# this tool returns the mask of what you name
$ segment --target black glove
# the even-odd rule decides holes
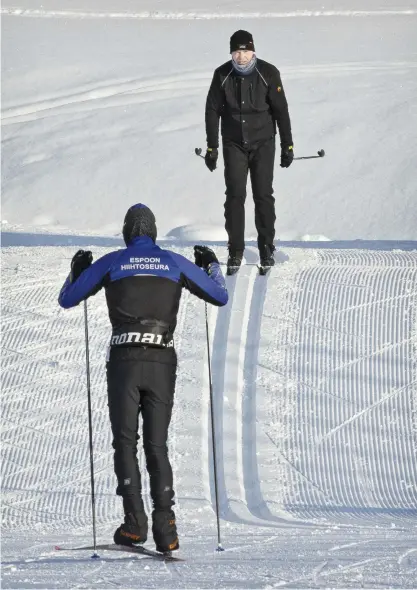
[[[71,263],[70,282],[72,283],[76,281],[84,270],[91,266],[93,260],[93,256],[91,251],[78,250],[73,257]]]
[[[207,150],[205,156],[205,163],[208,169],[212,172],[216,169],[217,165],[218,153],[218,149],[216,148],[207,148]]]
[[[289,146],[287,147],[282,147],[281,150],[281,162],[280,166],[284,168],[288,168],[292,163],[294,156],[293,150],[293,146]]]
[[[195,245],[194,248],[195,264],[206,271],[210,264],[214,262],[218,263],[218,260],[214,252],[209,248],[205,246]]]

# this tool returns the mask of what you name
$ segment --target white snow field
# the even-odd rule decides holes
[[[376,0],[211,2],[200,0],[19,0],[2,4],[2,588],[417,588],[417,107],[417,2]],[[95,258],[122,246],[121,223],[128,206],[145,201],[156,213],[161,244],[191,258],[193,243],[208,242],[225,263],[226,237],[223,228],[224,187],[221,168],[211,175],[193,149],[204,145],[204,104],[213,69],[228,58],[228,38],[239,27],[252,31],[258,55],[280,67],[292,117],[296,156],[309,155],[324,147],[325,159],[295,162],[288,171],[276,166],[277,264],[267,277],[259,277],[250,190],[248,195],[245,264],[237,276],[226,279],[231,301],[222,310],[208,306],[217,459],[221,541],[225,551],[218,553],[204,303],[184,291],[175,339],[180,364],[169,446],[174,471],[182,563],[165,564],[143,557],[100,551],[100,560],[91,559],[92,551],[56,552],[54,546],[78,547],[92,544],[90,476],[83,306],[64,312],[56,301],[76,249],[91,248]],[[97,542],[109,543],[122,518],[121,499],[116,496],[106,396],[105,353],[110,331],[102,292],[88,301],[96,500]],[[145,504],[150,512],[148,480],[145,476]],[[146,472],[140,448],[140,467]]]

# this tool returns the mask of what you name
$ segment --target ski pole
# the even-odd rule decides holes
[[[95,507],[95,496],[94,473],[93,446],[92,423],[91,395],[90,382],[89,348],[88,324],[87,305],[87,301],[84,299],[84,312],[85,334],[86,365],[87,392],[88,404],[89,439],[90,467],[91,496],[92,504],[92,514],[93,536],[93,542],[94,552],[91,558],[99,558],[96,549],[96,530]]]
[[[322,149],[317,152],[318,155],[303,157],[294,157],[294,160],[303,160],[317,158],[323,158],[325,155],[325,151]]]
[[[325,151],[322,149],[317,152],[318,155],[302,157],[294,157],[294,160],[302,160],[318,158],[323,158],[325,155]],[[202,148],[195,148],[195,154],[200,157],[204,159],[204,156],[202,156]]]
[[[216,448],[216,443],[213,401],[213,392],[211,372],[211,367],[210,346],[209,335],[208,318],[207,303],[205,303],[205,310],[206,332],[207,343],[208,365],[209,379],[210,401],[211,418],[212,438],[212,449],[213,455],[214,477],[215,497],[216,509],[217,527],[218,539],[218,544],[217,551],[225,551],[221,544],[220,523],[219,512],[218,489],[217,469]]]

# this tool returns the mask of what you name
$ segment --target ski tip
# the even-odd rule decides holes
[[[229,276],[235,276],[238,272],[240,267],[229,267],[226,272],[226,275]]]
[[[57,545],[54,547],[54,549],[60,551],[58,550],[62,550],[62,547],[61,547]]]
[[[259,273],[262,277],[263,276],[267,275],[270,270],[270,267],[263,267],[259,266]]]

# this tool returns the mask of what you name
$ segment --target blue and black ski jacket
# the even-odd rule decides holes
[[[185,288],[204,301],[219,306],[225,305],[229,301],[224,278],[218,263],[212,263],[207,273],[192,262],[180,255],[160,248],[148,236],[134,237],[126,248],[109,253],[96,261],[72,283],[69,275],[59,293],[59,304],[64,308],[72,308],[104,287],[106,296],[110,320],[113,330],[111,346],[173,346],[172,340],[177,321],[177,316],[182,289]]]

